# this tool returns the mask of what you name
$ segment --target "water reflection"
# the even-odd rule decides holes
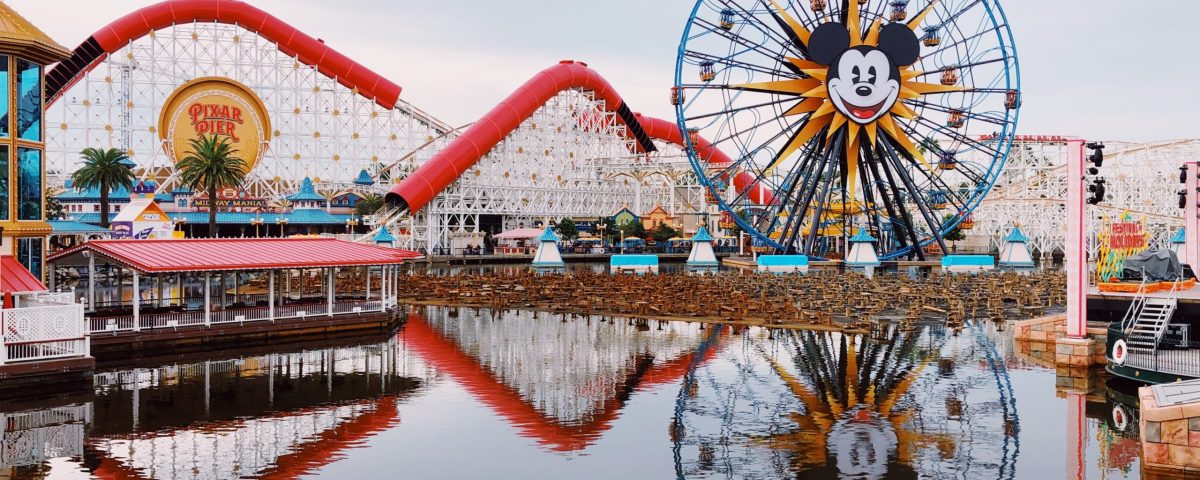
[[[500,315],[485,309],[459,310],[430,308],[427,315],[413,315],[401,334],[407,347],[460,384],[480,402],[486,404],[525,435],[554,450],[569,451],[586,448],[609,427],[633,392],[661,384],[678,382],[704,355],[696,355],[697,346],[717,335],[718,329],[705,330],[699,324],[602,318],[575,318],[539,312],[510,312]]]
[[[420,307],[396,333],[354,344],[215,355],[204,359],[100,370],[88,396],[34,406],[5,408],[0,478],[31,478],[62,475],[68,478],[391,478],[400,470],[416,478],[989,478],[1060,478],[1071,471],[1065,396],[1085,399],[1087,416],[1079,464],[1086,475],[1125,478],[1140,476],[1136,396],[1112,388],[1070,393],[1056,391],[1054,370],[1041,365],[992,324],[969,324],[958,334],[930,325],[907,331],[891,325],[865,335],[706,326],[699,324],[522,312]]]

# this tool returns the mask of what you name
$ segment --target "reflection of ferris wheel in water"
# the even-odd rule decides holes
[[[947,231],[973,226],[970,215],[991,188],[1007,157],[1020,107],[1019,67],[1009,25],[997,0],[699,0],[689,20],[679,49],[673,98],[680,128],[691,133],[686,141],[693,167],[721,208],[759,243],[780,251],[822,255],[864,226],[881,239],[880,255],[886,259],[921,251],[916,245],[940,244]]]
[[[844,335],[826,332],[773,331],[773,341],[747,337],[740,350],[726,347],[720,357],[688,373],[677,399],[675,417],[668,430],[674,445],[677,478],[741,477],[784,477],[802,473],[818,477],[887,478],[925,475],[973,478],[1013,478],[1019,449],[1019,420],[1006,366],[987,325],[977,324],[968,327],[960,337],[933,326],[918,332],[904,332],[891,325],[868,335]]]

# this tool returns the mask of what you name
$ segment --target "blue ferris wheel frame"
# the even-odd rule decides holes
[[[998,0],[978,0],[983,6],[993,28],[1003,60],[1005,90],[1017,92],[1018,103],[1015,108],[1005,109],[1004,124],[991,141],[997,142],[996,154],[992,156],[987,175],[971,195],[960,212],[941,224],[940,231],[950,232],[955,229],[975,211],[994,186],[1005,166],[1012,147],[1020,115],[1021,83],[1019,58],[1016,45],[1007,16]],[[689,161],[700,184],[705,187],[718,204],[721,211],[726,212],[740,230],[751,235],[754,243],[781,251],[787,251],[788,247],[779,243],[747,222],[722,196],[722,189],[733,186],[715,183],[707,175],[703,160],[696,151],[696,146],[688,132],[685,112],[689,104],[688,99],[675,103],[676,120]],[[674,89],[682,94],[685,90],[683,76],[688,43],[699,12],[707,0],[698,0],[693,8],[683,31],[677,54],[674,82]],[[919,248],[923,248],[939,240],[930,234],[916,244],[878,255],[881,260],[893,260],[910,254]],[[935,130],[944,131],[947,127],[943,125]],[[926,138],[913,139],[921,142]]]

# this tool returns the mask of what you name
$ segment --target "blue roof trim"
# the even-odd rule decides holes
[[[70,189],[54,197],[61,202],[100,202],[100,194],[98,188],[91,188],[82,190],[76,189]],[[131,195],[128,189],[119,186],[114,189],[111,189],[108,197],[109,203],[129,203]]]
[[[1170,241],[1171,243],[1176,244],[1181,244],[1186,243],[1186,232],[1184,228],[1179,228],[1174,234]]]
[[[308,209],[303,209],[290,213],[263,213],[260,217],[257,213],[245,212],[217,212],[217,223],[223,225],[252,225],[255,218],[261,218],[264,225],[278,224],[280,219],[286,219],[289,225],[339,225],[344,227],[353,216],[348,214],[330,214],[322,210]],[[176,212],[167,214],[173,219],[183,218],[187,224],[207,225],[209,212]],[[85,223],[94,224],[99,224],[99,214],[94,212],[78,214],[73,214],[72,219]],[[110,213],[110,220],[115,217],[116,213]]]
[[[851,243],[872,243],[877,241],[877,239],[867,233],[865,229],[860,228],[857,233],[848,241]]]
[[[1020,229],[1019,227],[1014,227],[1012,231],[1004,238],[1004,241],[1008,243],[1026,243],[1030,240]]]
[[[551,242],[556,243],[560,240],[558,236],[553,232],[552,228],[547,227],[537,240],[540,242]]]
[[[312,201],[325,202],[326,198],[316,193],[314,185],[310,177],[305,177],[298,192],[288,196],[286,198],[291,201]]]
[[[111,231],[98,226],[73,220],[50,220],[46,222],[52,227],[52,234],[76,234],[99,233],[108,233]]]
[[[696,242],[714,242],[714,239],[704,226],[699,227],[699,228],[691,239],[691,241]]]
[[[375,184],[375,181],[365,169],[359,171],[357,178],[352,182],[358,185],[370,186]]]
[[[392,243],[396,241],[395,237],[385,228],[380,228],[379,230],[373,239],[374,243]]]

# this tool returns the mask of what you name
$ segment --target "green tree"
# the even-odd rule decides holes
[[[51,195],[48,188],[45,195],[44,194],[46,207],[46,220],[61,220],[66,218],[66,214],[64,208],[56,197]]]
[[[641,221],[634,221],[621,225],[620,229],[623,233],[625,238],[639,238],[644,239],[648,235]]]
[[[965,239],[965,234],[957,226],[955,228],[947,232],[943,232],[943,239],[953,242],[960,241]],[[943,223],[950,221],[954,216],[950,214],[946,214],[943,218]]]
[[[206,191],[209,199],[209,236],[216,236],[217,190],[240,185],[244,181],[247,168],[246,162],[236,156],[238,151],[232,148],[227,139],[213,135],[203,135],[199,138],[191,140],[191,148],[177,164],[182,182],[196,191]]]
[[[556,226],[560,236],[565,240],[570,241],[576,239],[579,235],[578,228],[575,222],[570,218],[561,219]]]
[[[665,223],[660,223],[651,233],[652,238],[657,242],[662,243],[667,241],[670,239],[678,236],[679,232]]]
[[[377,194],[367,193],[355,204],[355,214],[361,217],[366,217],[375,214],[384,204],[384,200],[383,196]]]
[[[597,225],[603,225],[604,227],[602,231],[597,227],[597,233],[602,232],[603,240],[609,243],[615,243],[620,235],[621,231],[620,228],[612,217],[600,217],[598,221]]]
[[[131,191],[135,177],[125,151],[113,148],[107,149],[85,148],[81,153],[83,164],[72,176],[73,188],[84,190],[95,188],[99,191],[100,199],[100,227],[109,228],[109,195],[112,189],[122,187]]]

